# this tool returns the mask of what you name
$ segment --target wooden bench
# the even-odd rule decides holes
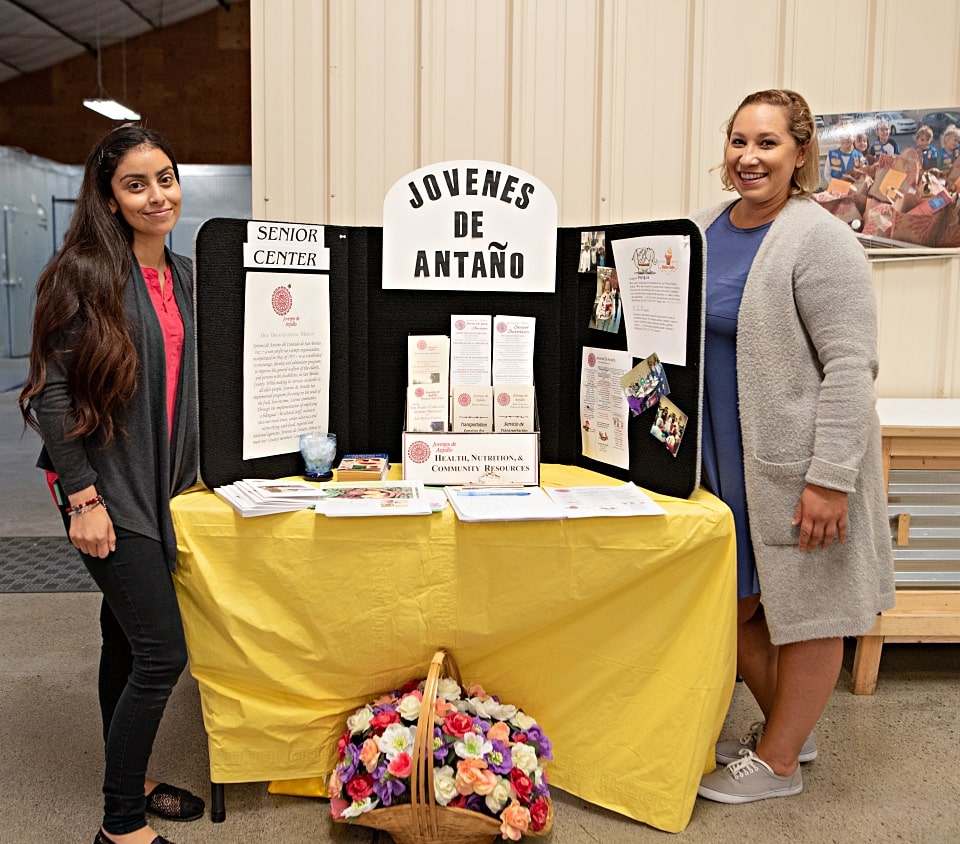
[[[882,431],[883,462],[886,486],[889,494],[890,470],[960,470],[960,399],[879,399],[877,405]],[[960,642],[960,590],[938,587],[934,582],[928,587],[919,586],[914,577],[912,588],[905,588],[898,582],[895,607],[883,613],[872,630],[858,639],[853,666],[852,690],[854,694],[873,694],[876,687],[883,642]],[[910,513],[893,513],[897,523],[896,542],[899,547],[909,545]]]

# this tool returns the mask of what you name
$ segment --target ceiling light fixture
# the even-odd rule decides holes
[[[102,55],[100,41],[100,5],[98,0],[97,5],[97,76],[99,97],[95,98],[86,98],[83,102],[84,106],[112,120],[139,120],[141,115],[118,101],[105,95],[102,83]],[[124,56],[124,92],[126,89],[126,78],[125,55]]]

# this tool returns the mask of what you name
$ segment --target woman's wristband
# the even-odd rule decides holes
[[[98,506],[102,506],[106,510],[107,506],[101,494],[81,504],[69,506],[65,507],[65,513],[71,517],[84,514],[92,510]]]

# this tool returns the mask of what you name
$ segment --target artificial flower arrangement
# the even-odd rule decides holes
[[[502,839],[519,840],[523,834],[545,834],[552,825],[553,814],[543,762],[552,759],[552,745],[536,721],[515,706],[505,704],[478,685],[469,685],[464,694],[457,680],[445,676],[436,681],[433,703],[433,789],[437,806],[471,810],[498,822]],[[331,816],[337,821],[358,821],[364,825],[379,826],[367,815],[375,810],[410,803],[417,725],[424,702],[424,681],[414,681],[362,707],[347,719],[347,729],[338,740],[338,763],[329,780]]]

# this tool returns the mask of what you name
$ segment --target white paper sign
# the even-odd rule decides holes
[[[629,468],[629,454],[627,432],[628,407],[620,381],[621,377],[631,369],[632,357],[629,352],[583,347],[581,385],[581,411],[582,453],[587,457],[625,469]]]
[[[664,363],[686,365],[686,353],[690,241],[687,235],[664,235],[615,240],[611,243],[616,263],[628,349],[635,358],[646,358],[655,351]]]
[[[248,272],[246,277],[243,349],[243,433],[242,454],[244,460],[299,451],[299,434],[313,430],[327,430],[329,412],[330,352],[329,276],[298,273]]]
[[[303,224],[250,221],[247,225],[247,237],[243,247],[244,266],[249,268],[276,269],[295,269],[328,272],[329,268],[329,249],[325,246],[323,226]]]
[[[386,193],[383,209],[382,287],[388,289],[535,292],[551,293],[555,292],[557,203],[548,186],[529,173],[505,164],[484,161],[462,160],[430,164],[399,179]]]

